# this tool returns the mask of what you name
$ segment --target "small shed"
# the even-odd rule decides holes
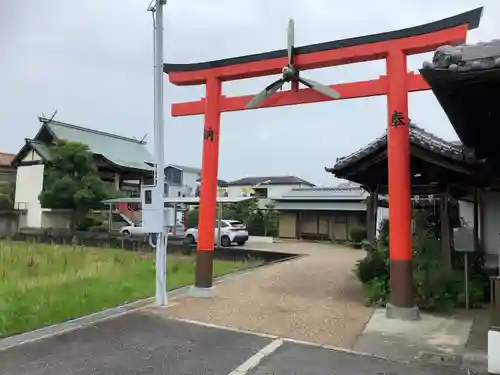
[[[276,210],[280,211],[279,238],[313,239],[318,240],[345,241],[350,240],[350,232],[352,228],[366,226],[367,199],[370,195],[358,184],[346,183],[333,187],[294,188],[280,198],[273,199]]]

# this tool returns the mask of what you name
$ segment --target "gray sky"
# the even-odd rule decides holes
[[[16,153],[27,137],[33,137],[40,126],[36,117],[43,112],[48,116],[58,107],[58,120],[139,138],[147,133],[150,151],[153,147],[152,18],[147,10],[148,0],[89,0],[69,1],[1,0],[0,47],[0,108],[2,132],[0,151]],[[165,62],[189,63],[285,48],[287,19],[291,17],[295,20],[296,46],[399,29],[437,20],[484,5],[485,9],[480,28],[469,33],[469,42],[486,41],[500,37],[500,0],[458,0],[452,1],[416,0],[352,0],[345,2],[326,0],[169,0],[166,9]],[[331,184],[335,181],[323,168],[334,164],[336,158],[348,154],[365,145],[383,132],[386,125],[386,97],[378,97],[223,114],[222,120],[219,178],[230,180],[252,175],[296,175],[318,184]],[[167,162],[201,167],[202,117],[170,118],[171,102],[196,100],[203,96],[203,87],[177,87],[167,83],[165,89],[166,118],[165,141]],[[449,140],[458,138],[431,92],[410,95],[410,118],[425,129]],[[330,84],[375,78],[385,72],[384,64],[378,61],[304,72],[305,76]],[[224,84],[225,95],[255,94],[277,77],[270,76]],[[409,69],[416,70],[429,55],[409,57]]]

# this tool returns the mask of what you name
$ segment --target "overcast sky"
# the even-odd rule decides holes
[[[149,0],[0,0],[0,118],[2,129],[0,151],[17,153],[26,138],[34,137],[39,127],[38,117],[42,112],[48,117],[57,108],[57,120],[138,138],[147,134],[148,146],[153,152],[152,17],[146,10]],[[399,29],[437,20],[485,5],[480,28],[470,32],[468,42],[486,41],[500,37],[500,0],[462,0],[446,1],[424,0],[352,0],[348,1],[320,0],[168,0],[165,23],[165,61],[183,63],[197,62],[285,48],[287,19],[295,18],[296,46]],[[317,184],[330,185],[336,182],[324,170],[324,166],[332,166],[337,158],[353,152],[383,133],[386,123],[386,98],[378,97],[223,114],[222,121],[219,176],[223,179],[231,180],[247,176],[296,175]],[[202,116],[170,118],[170,103],[198,99],[204,94],[203,87],[176,87],[167,82],[165,88],[166,127],[165,132],[166,162],[201,167]],[[423,128],[449,140],[457,139],[452,127],[430,91],[410,95],[410,117]],[[385,72],[384,63],[377,61],[305,72],[305,76],[330,84],[375,78]],[[269,76],[261,78],[224,84],[224,93],[228,95],[254,94],[277,77]],[[409,69],[415,70],[432,57],[428,54],[409,57]]]

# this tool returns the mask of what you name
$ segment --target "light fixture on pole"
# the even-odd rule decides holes
[[[151,3],[147,9],[153,13],[154,35],[154,144],[155,170],[155,186],[152,196],[152,202],[154,206],[155,213],[154,218],[155,223],[150,223],[157,233],[156,250],[156,288],[155,299],[158,306],[167,306],[166,276],[166,263],[167,235],[165,231],[164,187],[165,183],[164,172],[164,121],[163,96],[163,8],[167,0],[156,0],[155,4]]]

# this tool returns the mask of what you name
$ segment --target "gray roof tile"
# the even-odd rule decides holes
[[[336,201],[341,200],[347,201],[357,200],[364,201],[369,194],[364,189],[359,186],[340,184],[338,186],[328,187],[294,188],[279,198],[273,198],[278,201],[293,200],[300,200],[302,201],[307,200],[311,201],[314,200],[332,200]]]
[[[228,186],[254,186],[258,184],[263,184],[265,181],[265,185],[285,185],[302,184],[311,186],[315,185],[311,183],[296,176],[266,176],[264,177],[247,177],[237,180],[228,183]]]
[[[93,153],[101,155],[112,163],[122,167],[149,171],[154,169],[145,162],[153,162],[154,158],[146,148],[146,143],[138,140],[96,130],[82,127],[48,119],[40,118],[41,121],[57,139],[70,141],[74,141],[86,144]]]
[[[485,70],[495,68],[500,68],[500,39],[496,39],[489,42],[482,42],[475,44],[465,44],[457,46],[450,46],[448,45],[440,47],[434,53],[433,62],[423,62],[423,69],[435,69],[461,72],[465,72],[477,70]]]
[[[472,163],[476,160],[465,151],[461,142],[455,141],[447,141],[419,127],[412,123],[410,126],[410,143],[430,151],[438,153],[444,156],[457,161],[463,161],[468,163]],[[337,158],[336,163],[332,168],[325,168],[329,172],[335,172],[348,166],[358,161],[379,150],[387,147],[387,131],[382,135],[364,147],[347,156],[343,157]]]
[[[42,159],[46,161],[50,161],[51,159],[51,152],[49,146],[46,145],[40,142],[33,140],[29,140],[27,139],[26,141],[29,146],[39,154]]]

